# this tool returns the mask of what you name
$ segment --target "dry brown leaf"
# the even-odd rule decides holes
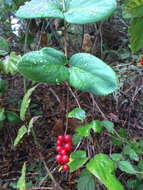
[[[91,52],[91,51],[93,44],[92,43],[90,34],[87,33],[85,34],[84,35],[82,47],[82,50],[86,52]]]
[[[58,119],[55,124],[52,131],[53,135],[56,136],[63,135],[64,134],[63,121],[60,119]]]
[[[45,47],[48,46],[48,38],[47,33],[43,32],[41,32],[40,35],[41,35],[40,38],[40,45],[41,47]]]

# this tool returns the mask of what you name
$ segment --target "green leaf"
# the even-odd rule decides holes
[[[113,144],[119,147],[121,147],[125,142],[126,141],[122,138],[111,136],[111,138],[110,138]]]
[[[78,134],[79,135],[85,137],[89,136],[90,134],[90,130],[93,129],[94,131],[95,132],[100,133],[102,130],[103,129],[101,125],[101,122],[97,120],[98,121],[94,120],[93,121],[85,125],[83,125],[76,129],[76,131]]]
[[[62,4],[60,0],[44,0],[40,1],[34,0],[29,1],[31,2],[26,2],[25,5],[21,6],[16,13],[16,16],[22,18],[44,18],[42,17],[51,18],[49,17],[56,18],[63,18],[64,16],[62,12]]]
[[[83,138],[84,137],[79,136],[81,135],[75,134],[72,139],[73,144],[75,145],[79,143]]]
[[[118,130],[118,134],[122,137],[127,139],[128,134],[127,136],[127,130],[123,128],[121,128]]]
[[[98,154],[92,159],[91,159],[87,165],[87,169],[94,175],[98,178],[98,180],[106,186],[108,190],[124,190],[124,188],[120,182],[117,179],[114,175],[115,167],[114,163],[107,155],[103,154]]]
[[[20,130],[19,128],[17,136],[14,142],[14,146],[18,145],[20,142],[20,141],[27,132],[27,129],[25,125],[24,124],[21,128],[20,126]]]
[[[65,15],[65,19],[68,23],[81,24],[95,23],[95,22],[103,20],[107,18],[112,15],[112,14],[116,8],[116,1],[114,0],[99,0],[101,1],[95,0],[75,0],[71,0],[69,4],[68,3],[68,8],[64,15]]]
[[[143,147],[143,140],[142,138],[139,142],[139,145],[142,149]]]
[[[101,121],[97,120],[94,120],[90,123],[92,126],[93,131],[97,133],[101,133],[103,129]]]
[[[68,1],[70,0],[65,0],[65,11],[63,8],[63,2],[59,0],[43,0],[39,2],[40,1],[35,0],[31,0],[31,1],[20,7],[16,14],[16,16],[20,17],[21,18],[38,18],[45,17],[50,18],[48,17],[57,18],[65,18],[66,21],[70,23],[79,24],[85,24],[92,23],[103,20],[107,18],[113,13],[116,8],[116,1],[114,0],[107,0],[109,1],[104,0],[100,0],[100,2],[96,0],[88,0],[90,1],[80,0],[78,1],[74,0]]]
[[[61,52],[55,49],[51,48],[44,48],[39,51],[32,51],[26,54],[22,57],[21,61],[18,66],[18,69],[21,74],[30,79],[34,81],[40,82],[55,83],[62,82],[66,80],[68,80],[69,75],[68,68],[67,69],[64,65],[66,64],[66,59],[65,55]]]
[[[138,190],[143,190],[143,184],[138,184],[137,188],[135,189]]]
[[[133,53],[136,52],[142,48],[143,48],[143,32],[140,31],[143,31],[143,17],[138,17],[140,18],[134,18],[131,23],[129,29],[130,41],[131,45],[131,49]]]
[[[101,122],[104,128],[105,127],[108,131],[108,132],[113,134],[114,132],[114,123],[110,121],[106,120],[105,120]]]
[[[85,164],[88,159],[86,156],[86,152],[84,151],[75,151],[77,152],[73,152],[70,156],[70,162],[68,164],[70,168],[70,172],[72,172],[76,170]]]
[[[69,80],[70,85],[80,90],[89,92],[100,95],[106,95],[111,93],[117,89],[118,87],[118,82],[117,77],[114,71],[100,59],[90,54],[86,53],[77,53],[71,57],[70,62],[71,68],[69,68],[70,75]]]
[[[17,183],[17,189],[22,190],[26,190],[27,189],[26,186],[26,178],[25,180],[26,176],[26,164],[25,162],[22,168],[22,173]]]
[[[143,160],[140,160],[137,167],[138,167],[138,168],[142,173],[143,171]]]
[[[0,122],[5,120],[6,116],[5,115],[5,109],[4,108],[0,108]]]
[[[116,162],[117,162],[123,159],[123,158],[122,154],[118,153],[113,153],[111,156],[112,160]]]
[[[133,149],[128,145],[125,146],[123,151],[125,155],[128,155],[131,160],[139,161],[139,158],[137,154],[134,150],[135,149]]]
[[[84,121],[86,117],[86,114],[84,110],[80,108],[74,108],[73,110],[68,113],[67,117],[69,118],[73,118],[80,119],[78,120]]]
[[[138,181],[136,180],[128,180],[127,183],[127,187],[131,189],[136,189],[137,185],[138,185]]]
[[[7,90],[8,89],[8,85],[6,81],[1,79],[0,77],[0,96],[4,94]]]
[[[10,124],[15,124],[21,121],[18,115],[14,112],[10,111],[6,111],[6,115],[7,119]]]
[[[95,177],[86,169],[84,169],[81,173],[79,179],[78,180],[77,189],[80,190],[91,190],[95,189],[96,181],[95,182]]]
[[[83,137],[89,137],[90,135],[91,125],[89,124],[85,124],[87,125],[83,125],[77,128],[76,129],[77,134]]]
[[[4,55],[8,54],[9,51],[9,47],[7,41],[2,37],[0,37],[0,56],[6,56]]]
[[[132,164],[130,162],[126,161],[120,161],[119,163],[118,161],[118,166],[120,170],[129,174],[136,174],[137,172],[134,168]]]
[[[143,16],[143,0],[131,0],[125,3],[125,11],[126,11],[130,14],[132,18],[139,17]]]
[[[5,72],[7,75],[9,73],[13,75],[17,73],[17,67],[19,62],[21,58],[21,56],[18,56],[14,53],[16,52],[11,52],[10,56],[6,56],[1,65],[3,72]]]
[[[21,120],[23,120],[24,122],[25,118],[26,112],[29,106],[31,100],[30,97],[33,91],[34,91],[37,86],[37,85],[33,87],[28,90],[24,96],[21,104],[20,111],[20,116]]]
[[[142,155],[143,153],[143,148],[140,143],[140,140],[139,142],[130,140],[131,141],[127,141],[129,142],[130,146],[138,155]]]

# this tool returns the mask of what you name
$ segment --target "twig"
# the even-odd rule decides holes
[[[66,82],[66,84],[67,86],[73,97],[74,97],[77,104],[80,109],[81,107],[77,98],[76,97],[75,93],[73,91],[69,86]]]
[[[108,119],[107,118],[98,105],[95,100],[93,94],[90,94],[91,100],[92,98],[93,103],[97,108],[101,114],[104,119]]]
[[[33,188],[29,188],[29,190],[53,190],[53,187],[31,187]]]
[[[58,96],[52,88],[49,88],[49,89],[51,92],[55,97],[61,106],[61,109],[64,110],[64,108],[61,102],[59,97]]]
[[[46,164],[45,160],[42,160],[45,168],[47,172],[47,173],[51,179],[55,186],[56,188],[57,186],[59,190],[63,190],[57,182],[51,173],[49,169]]]
[[[41,41],[43,29],[44,29],[44,23],[43,21],[42,25],[39,38],[37,47],[37,51],[39,49]]]
[[[81,49],[82,49],[84,37],[85,29],[83,24],[82,29],[82,38],[81,45]]]

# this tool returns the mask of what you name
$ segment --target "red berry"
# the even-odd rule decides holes
[[[142,57],[139,61],[143,66],[143,59]]]
[[[64,142],[72,142],[72,139],[70,135],[64,135]]]
[[[66,163],[69,162],[69,157],[67,155],[63,155],[62,158],[62,163]]]
[[[62,136],[58,136],[58,140],[62,142],[64,141],[64,137]]]
[[[61,146],[62,144],[63,143],[59,140],[57,140],[56,144],[57,146]]]
[[[59,154],[63,149],[61,146],[57,146],[56,150]]]
[[[62,149],[63,150],[59,153],[62,155],[66,155],[68,153],[66,151]]]
[[[58,163],[62,163],[63,161],[63,156],[59,154],[56,156],[56,162]]]
[[[71,152],[71,145],[72,144],[68,143],[64,145],[64,150],[67,152]]]
[[[66,164],[65,163],[62,167],[63,171],[68,171],[69,170],[69,166]]]

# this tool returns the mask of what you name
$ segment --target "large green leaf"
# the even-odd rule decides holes
[[[71,68],[69,68],[70,73],[69,82],[71,85],[72,86],[80,90],[89,92],[100,95],[106,95],[111,93],[116,90],[118,86],[118,82],[117,77],[114,71],[100,59],[90,54],[86,53],[77,53],[71,57],[70,62]]]
[[[23,164],[21,175],[17,183],[17,189],[20,190],[26,190],[27,189],[26,186],[26,163],[24,163],[24,166]]]
[[[69,74],[68,69],[65,67],[64,66],[66,63],[66,59],[65,55],[61,52],[55,49],[51,48],[44,48],[39,51],[33,51],[26,54],[22,57],[21,61],[18,66],[18,71],[26,77],[34,81],[40,82],[55,83],[62,82],[66,80],[68,80]]]
[[[9,52],[9,48],[8,43],[3,37],[0,37],[0,55],[5,55]]]
[[[109,190],[124,190],[124,188],[120,182],[117,179],[114,175],[115,167],[114,163],[107,155],[103,154],[98,154],[92,159],[91,159],[87,165],[87,169],[94,175],[98,178],[100,182],[104,184],[107,188]]]
[[[142,47],[143,49],[143,31],[142,33],[143,29],[143,17],[138,17],[140,18],[135,18],[133,19],[129,28],[130,41],[131,45],[132,52],[135,52],[141,49]]]
[[[107,18],[113,13],[116,8],[116,1],[114,0],[99,0],[101,1],[95,0],[68,0],[62,1],[64,0],[41,0],[43,1],[35,0],[31,0],[31,1],[20,7],[16,14],[16,16],[17,16],[21,18],[35,18],[46,17],[61,18],[65,18],[66,21],[70,23],[79,24],[84,24],[97,22]],[[63,6],[63,2],[65,2],[65,6]],[[63,7],[65,7],[65,11],[64,9]]]
[[[91,190],[95,189],[96,181],[95,182],[95,177],[86,169],[84,169],[81,173],[79,178],[78,181],[77,189],[80,190]]]
[[[49,17],[58,18],[62,18],[64,17],[62,11],[62,5],[60,0],[40,0],[42,1],[36,0],[31,0],[30,2],[26,2],[25,5],[21,6],[18,11],[17,10],[16,16],[22,18],[34,18]]]
[[[129,13],[131,16],[131,18],[139,17],[143,16],[143,0],[128,0],[130,1],[125,1],[125,11]]]
[[[70,172],[72,172],[76,170],[86,163],[86,162],[88,159],[86,156],[86,152],[84,151],[75,151],[77,152],[73,152],[70,156],[70,163],[69,161]]]
[[[31,99],[30,97],[32,93],[35,89],[37,86],[37,85],[33,87],[28,90],[25,94],[22,101],[20,109],[20,116],[21,120],[25,120],[26,112],[29,106]]]
[[[92,23],[103,20],[107,18],[113,13],[116,8],[116,1],[114,0],[99,0],[71,0],[69,4],[67,12],[65,12],[65,19],[68,23],[81,24],[85,24]]]

